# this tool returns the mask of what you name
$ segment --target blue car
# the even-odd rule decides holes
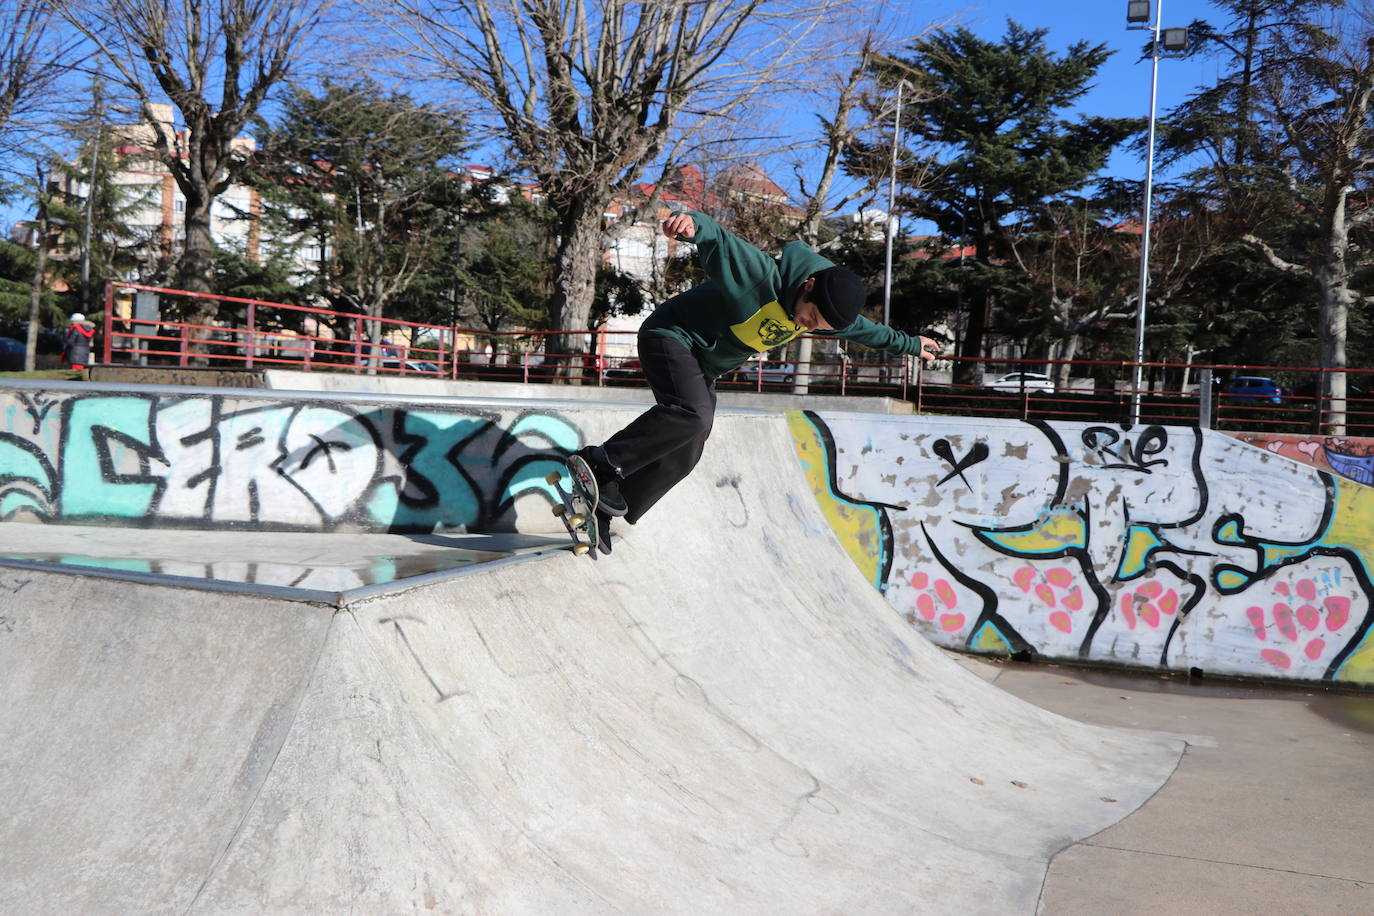
[[[1283,390],[1273,379],[1265,377],[1242,376],[1234,378],[1227,384],[1222,393],[1224,403],[1241,404],[1255,404],[1265,402],[1277,405],[1282,403]]]

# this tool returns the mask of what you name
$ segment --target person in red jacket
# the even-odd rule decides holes
[[[71,369],[78,370],[85,369],[90,360],[90,356],[95,329],[95,325],[87,320],[83,313],[74,313],[71,317],[71,322],[63,337],[63,360]]]

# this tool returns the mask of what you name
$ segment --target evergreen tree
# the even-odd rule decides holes
[[[548,327],[549,316],[544,306],[553,288],[554,215],[545,208],[517,195],[504,205],[490,200],[479,210],[471,214],[462,234],[462,243],[457,275],[459,291],[458,316],[465,322],[482,328],[492,334],[491,343],[499,350],[501,339],[494,336],[499,332],[520,329],[538,330]]]
[[[69,309],[96,316],[102,308],[100,285],[107,279],[148,279],[143,275],[156,261],[156,239],[152,230],[138,228],[132,220],[136,214],[150,205],[149,189],[117,181],[115,177],[130,170],[144,154],[130,153],[120,148],[116,133],[106,121],[99,84],[92,91],[92,105],[84,117],[68,129],[76,152],[70,160],[57,160],[54,165],[60,191],[49,199],[50,216],[59,233],[59,249],[65,256],[53,262],[53,271],[72,292]]]
[[[302,286],[339,308],[371,316],[418,317],[409,307],[412,292],[434,285],[425,276],[446,270],[466,199],[456,161],[466,148],[462,120],[441,107],[420,104],[404,93],[387,91],[368,79],[346,84],[326,80],[319,95],[299,88],[287,102],[275,127],[262,133],[262,153],[251,179],[263,198],[263,224],[276,257],[295,257]],[[312,263],[301,259],[301,251],[312,251]]]
[[[963,28],[938,32],[913,44],[908,55],[879,64],[882,76],[890,86],[903,78],[921,83],[903,121],[916,151],[902,151],[898,178],[906,185],[901,204],[914,216],[934,222],[947,243],[972,244],[972,258],[965,260],[958,277],[968,317],[961,356],[983,356],[984,334],[998,306],[1009,306],[1013,289],[1027,308],[1033,306],[1025,290],[1025,271],[1017,266],[1013,244],[1015,223],[1029,220],[1048,203],[1085,189],[1105,164],[1111,151],[1140,127],[1139,119],[1092,117],[1067,118],[1064,112],[1089,90],[1091,79],[1110,53],[1104,46],[1078,42],[1060,56],[1045,46],[1046,30],[1031,30],[1009,21],[1004,39],[990,42]],[[886,159],[861,147],[853,159],[858,164]]]

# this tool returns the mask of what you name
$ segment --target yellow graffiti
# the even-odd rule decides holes
[[[1017,532],[993,532],[983,528],[985,536],[991,542],[1004,548],[1009,552],[1021,555],[1040,554],[1056,554],[1068,548],[1085,548],[1087,543],[1086,528],[1079,512],[1071,508],[1063,508],[1049,512],[1033,529]]]
[[[1346,660],[1335,674],[1333,679],[1345,682],[1368,684],[1374,684],[1374,632],[1367,634],[1359,646]]]
[[[1374,488],[1356,485],[1337,479],[1334,483],[1336,491],[1331,522],[1321,541],[1324,545],[1348,548],[1361,558],[1374,556]],[[1359,683],[1374,683],[1374,631],[1370,631],[1333,676],[1335,680]]]
[[[1014,653],[1009,641],[992,623],[986,623],[980,628],[970,646],[973,651],[989,654],[1009,656]]]
[[[1332,519],[1323,540],[1326,545],[1349,547],[1363,556],[1374,555],[1374,488],[1348,484],[1337,479]]]
[[[800,464],[827,521],[853,562],[876,587],[883,587],[882,531],[876,509],[858,504],[834,492],[831,486],[828,455],[824,444],[814,424],[801,411],[787,411],[787,418]]]

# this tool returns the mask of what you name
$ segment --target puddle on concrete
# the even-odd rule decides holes
[[[0,551],[0,558],[92,568],[230,582],[335,592],[382,584],[433,573],[452,571],[505,559],[515,555],[514,551],[489,551],[462,549],[432,550],[417,554],[380,555],[362,558],[343,558],[337,563],[320,562],[318,556],[309,563],[295,563],[279,560],[251,560],[239,559],[206,561],[160,559],[134,556],[99,556],[41,551],[17,551],[11,550]]]

